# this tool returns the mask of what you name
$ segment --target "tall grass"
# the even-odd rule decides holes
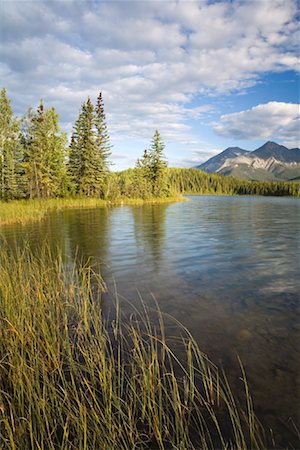
[[[245,403],[244,407],[235,400],[225,375],[201,352],[193,338],[186,329],[177,324],[181,349],[180,357],[171,341],[165,336],[164,315],[157,310],[156,326],[151,321],[146,309],[133,309],[133,314],[125,320],[117,303],[113,321],[102,318],[101,295],[105,286],[100,277],[93,272],[90,265],[65,267],[61,258],[53,255],[45,248],[37,258],[27,249],[12,252],[3,245],[0,253],[0,448],[18,450],[74,449],[85,450],[160,449],[227,449],[266,448],[254,413],[245,375],[241,372],[241,388],[245,389]]]
[[[78,208],[87,208],[106,207],[122,205],[135,205],[163,203],[178,201],[184,201],[182,197],[178,196],[176,197],[147,199],[147,200],[140,199],[122,198],[113,201],[94,198],[83,197],[65,198],[58,198],[38,200],[17,200],[9,202],[0,202],[0,225],[7,225],[17,223],[24,224],[30,222],[41,220],[47,212],[55,210]]]

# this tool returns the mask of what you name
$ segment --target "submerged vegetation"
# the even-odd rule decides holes
[[[132,309],[132,315],[124,319],[117,305],[113,320],[103,317],[101,306],[101,295],[105,287],[101,278],[91,268],[91,264],[80,266],[79,262],[66,269],[61,256],[43,248],[36,257],[28,249],[9,251],[4,244],[0,251],[0,447],[4,449],[151,449],[229,449],[266,448],[265,438],[255,418],[245,375],[241,368],[241,389],[245,393],[243,405],[234,398],[226,377],[200,350],[190,334],[178,324],[177,344],[166,336],[163,314],[157,311],[157,320],[153,323],[145,308]],[[180,355],[174,350],[180,346]]]

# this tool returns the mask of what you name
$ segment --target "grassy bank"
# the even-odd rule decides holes
[[[188,331],[177,325],[177,348],[180,342],[180,358],[165,333],[164,317],[157,311],[157,326],[152,325],[147,313],[134,310],[134,314],[124,322],[118,307],[113,321],[106,321],[102,318],[101,305],[102,280],[87,266],[66,271],[60,257],[53,257],[47,249],[42,250],[39,257],[34,257],[27,249],[13,253],[3,245],[0,253],[0,449],[53,449],[71,450],[104,449],[111,450],[154,449],[229,449],[266,448],[260,437],[245,376],[241,371],[241,390],[245,390],[245,405],[236,402],[224,375],[200,350]]]
[[[18,223],[24,224],[29,222],[41,220],[47,212],[55,210],[78,208],[85,208],[108,207],[122,205],[131,205],[154,204],[165,203],[177,201],[184,201],[183,197],[178,196],[176,197],[146,199],[148,200],[141,199],[121,198],[113,201],[94,198],[83,197],[73,198],[58,198],[38,200],[17,200],[9,202],[0,202],[0,226]]]

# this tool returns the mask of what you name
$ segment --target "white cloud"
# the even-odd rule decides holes
[[[217,149],[209,149],[206,145],[203,149],[203,143],[201,147],[198,142],[198,150],[193,150],[191,155],[190,158],[183,158],[173,159],[172,163],[172,167],[186,167],[188,168],[195,167],[205,162],[209,159],[218,154],[223,150],[219,148]]]
[[[196,96],[203,94],[212,95],[238,93],[256,84],[262,74],[271,71],[296,70],[298,66],[298,49],[296,12],[297,8],[296,0],[212,2],[202,0],[180,1],[84,1],[21,1],[2,1],[0,15],[0,86],[5,86],[17,112],[23,114],[25,107],[36,105],[42,96],[47,104],[55,105],[64,123],[69,124],[74,122],[81,102],[89,95],[94,99],[102,89],[112,138],[118,139],[122,136],[144,137],[158,128],[166,138],[187,141],[190,133],[189,120],[202,119],[212,111],[211,105],[194,104]]]
[[[248,110],[221,116],[220,122],[214,126],[215,131],[222,136],[231,137],[235,139],[245,139],[249,140],[268,139],[279,140],[290,146],[299,145],[300,129],[299,115],[300,113],[299,104],[295,104],[280,102],[270,102],[266,104],[260,104]]]

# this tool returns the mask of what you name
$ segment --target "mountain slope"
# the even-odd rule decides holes
[[[269,141],[259,148],[251,152],[237,148],[229,148],[197,167],[207,172],[215,172],[227,176],[231,175],[242,179],[264,181],[279,180],[284,181],[297,179],[300,175],[300,149],[296,148],[290,149]],[[232,152],[227,150],[233,149]]]
[[[219,154],[211,158],[207,161],[204,163],[200,165],[195,167],[195,168],[203,170],[210,173],[217,172],[223,165],[227,159],[236,157],[245,154],[249,153],[249,152],[245,150],[238,147],[229,147],[223,151]]]
[[[264,144],[264,145],[252,152],[251,151],[251,156],[266,160],[273,157],[278,161],[286,163],[296,163],[294,162],[300,163],[300,149],[297,148],[293,149],[289,149],[284,146],[275,143],[270,141]]]

